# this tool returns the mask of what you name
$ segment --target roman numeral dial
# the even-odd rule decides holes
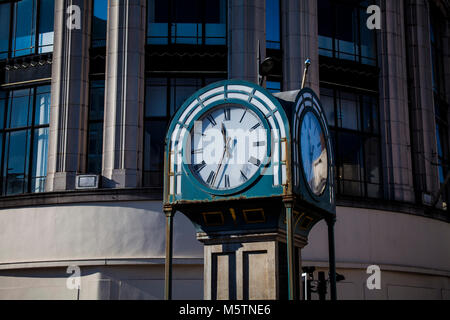
[[[210,109],[198,117],[196,133],[191,132],[191,141],[190,152],[191,162],[190,167],[194,177],[207,188],[217,190],[233,190],[253,180],[259,173],[267,156],[267,149],[270,144],[268,140],[270,133],[266,132],[265,117],[252,109],[238,104],[224,104]]]

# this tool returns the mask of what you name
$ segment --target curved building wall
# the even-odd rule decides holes
[[[450,221],[448,211],[425,206],[421,200],[439,191],[439,172],[436,148],[436,124],[432,83],[430,12],[432,3],[443,9],[447,5],[441,0],[374,1],[381,7],[382,21],[390,21],[376,35],[377,43],[373,66],[319,54],[320,4],[327,1],[307,0],[280,0],[280,50],[267,50],[265,23],[266,1],[227,0],[226,45],[209,47],[205,45],[189,47],[188,53],[181,50],[186,47],[149,45],[146,30],[148,0],[108,1],[108,16],[104,22],[104,45],[100,48],[92,48],[93,0],[55,0],[54,51],[45,55],[45,69],[26,69],[35,64],[12,59],[4,70],[5,76],[1,81],[2,94],[38,83],[52,84],[45,193],[0,197],[0,299],[162,299],[164,295],[165,221],[162,211],[162,186],[146,186],[146,180],[163,180],[145,165],[156,151],[148,147],[148,136],[155,133],[151,126],[164,127],[175,107],[166,100],[167,113],[164,117],[147,117],[146,93],[158,86],[168,98],[176,91],[176,80],[192,77],[203,86],[209,78],[237,78],[257,82],[257,67],[255,61],[261,44],[261,58],[274,54],[279,64],[277,72],[268,82],[277,82],[282,90],[297,90],[302,84],[303,63],[307,57],[312,61],[306,85],[319,93],[323,87],[332,86],[335,91],[349,88],[374,94],[379,113],[374,120],[381,122],[379,130],[370,136],[379,143],[371,160],[379,156],[379,166],[369,174],[380,174],[374,183],[380,189],[375,198],[339,199],[343,203],[354,203],[338,206],[335,230],[337,269],[346,278],[337,285],[340,299],[412,299],[421,298],[450,299]],[[203,246],[196,239],[194,226],[181,214],[176,214],[174,224],[174,299],[203,299]],[[107,96],[103,105],[106,117],[95,124],[103,124],[104,132],[96,137],[106,145],[99,148],[101,190],[75,192],[77,174],[88,173],[89,132],[93,119],[89,119],[91,81],[101,78]],[[326,223],[322,222],[314,228],[302,253],[302,265],[316,267],[315,279],[318,271],[328,271],[328,244]],[[65,13],[67,5],[80,6],[82,16],[80,29],[66,29]],[[378,265],[381,269],[381,290],[367,290],[368,265]],[[75,277],[66,271],[68,266],[79,266],[82,287],[74,290],[68,289]],[[442,48],[444,59],[443,78],[450,83],[450,45]],[[448,43],[450,30],[448,14],[443,29],[443,43]],[[381,202],[373,209],[362,209],[367,202]],[[348,171],[364,170],[350,161]],[[33,58],[38,68],[43,57],[37,53]],[[164,76],[163,85],[147,80]],[[352,134],[366,137],[367,132],[352,130]],[[28,66],[23,70],[16,70],[19,65]],[[450,123],[450,113],[447,109],[447,123]],[[165,135],[158,132],[155,141]],[[445,100],[450,103],[450,89]]]
[[[156,201],[122,202],[60,205],[0,210],[0,299],[12,298],[125,299],[162,299],[164,291],[164,261],[165,221],[161,202]],[[338,284],[339,298],[345,299],[398,298],[402,297],[448,299],[450,290],[450,253],[447,245],[450,241],[450,225],[445,222],[403,213],[344,207],[338,207],[336,229],[336,251],[338,272],[347,279]],[[203,299],[203,245],[196,240],[194,226],[179,212],[174,219],[174,299]],[[319,271],[328,269],[328,248],[326,224],[322,222],[313,229],[309,238],[309,243],[302,252],[302,266],[315,266]],[[371,265],[378,265],[381,269],[381,290],[369,291],[366,285],[368,275],[365,270]],[[67,271],[67,266],[79,266],[81,271],[81,287],[79,292],[67,288],[66,283],[71,276]]]

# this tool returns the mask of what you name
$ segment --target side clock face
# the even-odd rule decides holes
[[[312,111],[307,111],[304,115],[300,130],[301,142],[301,153],[304,173],[308,184],[312,192],[317,196],[321,196],[326,187],[328,179],[328,159],[326,138],[319,121],[316,115]]]
[[[191,163],[189,167],[194,176],[204,185],[213,190],[232,190],[244,185],[258,174],[263,165],[267,154],[268,138],[263,119],[255,112],[246,106],[235,104],[224,104],[211,109],[203,114],[195,123],[191,133]]]

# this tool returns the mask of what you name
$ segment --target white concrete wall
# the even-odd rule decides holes
[[[58,299],[65,300],[128,300],[132,299],[147,300],[162,300],[164,296],[164,265],[146,265],[136,266],[116,265],[114,266],[95,266],[91,267],[81,266],[81,272],[80,287],[72,289],[67,287],[67,282],[70,276],[67,272],[67,268],[47,268],[0,271],[0,300],[7,299],[21,299],[44,300]],[[176,265],[174,269],[173,290],[173,299],[180,299],[199,300],[203,298],[203,280],[202,265],[186,265],[182,266]]]
[[[0,299],[18,298],[23,299],[162,299],[164,278],[164,251],[165,233],[161,202],[117,202],[10,209],[0,210]],[[348,299],[372,299],[423,298],[450,299],[450,224],[412,215],[363,209],[339,207],[337,212],[336,235],[336,252],[338,272],[346,276],[346,281],[338,285],[340,298]],[[174,219],[174,298],[203,298],[203,246],[196,240],[194,226],[179,212]],[[302,252],[302,264],[327,269],[328,253],[326,223],[321,223],[312,230],[308,245]],[[382,291],[369,291],[364,287],[368,276],[365,272],[367,267],[372,264],[379,265],[382,271]],[[79,293],[67,289],[65,285],[68,275],[66,271],[68,265],[79,265],[82,272],[82,288]]]
[[[368,266],[373,264],[427,269],[447,273],[450,277],[450,224],[435,220],[407,214],[346,207],[337,207],[337,220],[335,228],[336,250],[336,257],[337,263],[347,263],[364,265]],[[304,261],[327,261],[328,250],[326,222],[320,222],[311,232],[309,239],[309,245],[303,250],[302,255]]]
[[[146,258],[164,258],[165,242],[165,234],[164,219],[161,202],[118,202],[112,203],[39,207],[4,210],[0,210],[0,267],[6,263],[25,263],[47,261]],[[182,214],[176,214],[174,222],[174,258],[203,258],[203,251],[201,244],[196,240],[194,227]]]

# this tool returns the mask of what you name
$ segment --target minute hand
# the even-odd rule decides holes
[[[230,140],[230,137],[228,137],[225,145],[223,154],[218,167],[216,171],[215,175],[211,184],[211,186],[214,186],[216,179],[222,166],[223,162],[223,161],[228,150],[227,146]]]

